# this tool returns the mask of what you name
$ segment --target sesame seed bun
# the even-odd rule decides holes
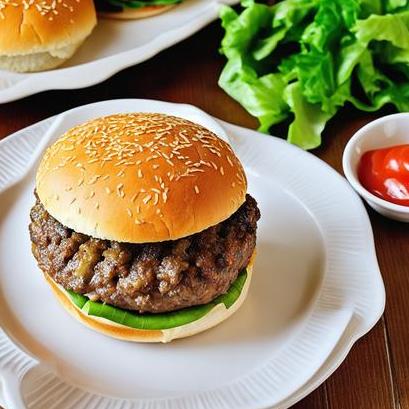
[[[26,72],[37,71],[54,68],[70,58],[96,25],[96,14],[93,0],[0,0],[0,68],[20,72]]]
[[[43,275],[50,286],[54,294],[62,305],[72,316],[83,324],[96,331],[117,339],[128,341],[146,343],[166,343],[176,339],[189,337],[214,327],[233,315],[241,306],[247,297],[252,275],[255,258],[255,251],[247,267],[247,279],[238,298],[233,305],[228,308],[222,303],[217,305],[203,317],[195,321],[175,328],[160,330],[145,330],[132,328],[98,317],[88,315],[74,304],[71,300],[67,292],[51,278],[47,273]]]
[[[118,19],[123,19],[127,20],[132,19],[140,19],[154,16],[162,13],[168,10],[176,5],[175,3],[170,5],[158,6],[151,6],[143,7],[135,9],[131,8],[124,8],[120,11],[116,12],[100,11],[99,10],[98,15],[105,18]]]
[[[45,209],[62,224],[78,232],[97,238],[132,243],[158,242],[182,238],[202,231],[230,217],[245,201],[247,182],[243,168],[229,145],[204,127],[181,118],[159,114],[134,113],[113,115],[95,119],[71,129],[47,150],[40,164],[36,179],[37,194]]]

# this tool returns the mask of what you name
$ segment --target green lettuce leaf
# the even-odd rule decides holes
[[[284,97],[294,114],[295,119],[291,124],[289,128],[288,137],[289,142],[302,147],[305,149],[310,149],[318,146],[321,142],[321,133],[331,115],[322,111],[319,104],[310,104],[301,92],[301,86],[299,82],[296,82],[289,85],[285,91]]]
[[[236,301],[240,295],[247,278],[247,271],[243,270],[231,286],[228,292],[218,297],[210,303],[204,305],[196,306],[173,312],[157,314],[139,314],[131,311],[125,310],[99,302],[91,301],[85,296],[77,294],[71,291],[67,291],[73,303],[85,313],[89,315],[106,319],[132,328],[141,329],[160,330],[178,327],[195,321],[203,317],[213,309],[217,305],[222,303],[229,309]]]
[[[366,19],[358,21],[352,30],[355,35],[355,41],[341,50],[341,62],[338,74],[338,84],[346,81],[352,74],[352,72],[361,59],[364,53],[368,48],[377,57],[377,53],[373,52],[369,46],[372,41],[384,41],[396,47],[401,52],[405,52],[409,51],[409,10],[395,15],[386,15],[382,16],[376,15],[372,15]],[[409,60],[405,60],[406,64],[409,64]]]
[[[322,133],[328,120],[346,103],[352,103],[356,108],[367,111],[376,111],[386,104],[392,104],[399,110],[407,110],[407,97],[409,78],[409,0],[282,0],[271,6],[259,4],[252,0],[246,0],[241,2],[244,9],[240,14],[226,6],[222,8],[221,17],[225,33],[220,49],[228,61],[220,76],[219,85],[251,114],[259,119],[261,132],[268,132],[271,126],[294,116],[288,131],[288,141],[306,149],[312,149],[320,145]]]

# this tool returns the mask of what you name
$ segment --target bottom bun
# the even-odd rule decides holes
[[[37,53],[17,55],[4,55],[0,56],[0,69],[17,72],[35,72],[49,70],[57,67],[66,61],[71,58],[81,44],[79,43],[56,49]]]
[[[142,7],[137,9],[127,8],[117,12],[99,11],[98,14],[99,16],[104,18],[119,19],[126,19],[124,20],[133,19],[138,19],[150,17],[164,12],[175,6],[176,4],[161,6],[150,6]]]
[[[44,276],[58,299],[65,309],[78,320],[90,328],[96,331],[117,339],[135,342],[154,343],[160,342],[165,343],[169,342],[175,339],[188,337],[200,333],[217,325],[228,318],[236,312],[246,299],[252,276],[252,272],[255,258],[255,251],[247,267],[247,277],[239,297],[231,307],[227,309],[223,303],[217,305],[209,312],[204,316],[196,321],[178,327],[161,330],[147,330],[137,329],[118,324],[103,318],[88,315],[74,304],[72,302],[67,292],[45,273]]]

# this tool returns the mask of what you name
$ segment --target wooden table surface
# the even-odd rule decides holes
[[[370,333],[356,343],[346,360],[330,379],[305,399],[294,406],[298,409],[409,409],[409,309],[407,300],[409,296],[409,237],[407,225],[385,219],[369,210],[374,232],[379,261],[387,292],[387,304],[384,316]],[[255,129],[258,123],[216,85],[224,60],[217,52],[222,33],[218,23],[214,23],[186,41],[164,52],[147,62],[128,69],[99,85],[81,90],[47,92],[18,101],[0,106],[0,138],[50,116],[83,104],[114,98],[147,98],[194,104],[211,114],[224,120]],[[351,135],[359,128],[376,117],[346,108],[331,122],[326,130],[322,147],[313,153],[328,163],[341,173],[341,158],[344,147]],[[285,130],[277,129],[278,136],[285,137]],[[391,112],[385,110],[377,116]]]

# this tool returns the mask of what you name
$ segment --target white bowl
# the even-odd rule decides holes
[[[409,113],[399,113],[380,118],[368,124],[355,133],[346,146],[343,156],[343,169],[346,177],[352,186],[365,200],[374,210],[386,217],[400,221],[409,222],[409,207],[395,204],[382,199],[376,196],[363,187],[358,178],[357,173],[358,166],[360,159],[365,152],[370,150],[394,146],[404,144],[409,144]]]

